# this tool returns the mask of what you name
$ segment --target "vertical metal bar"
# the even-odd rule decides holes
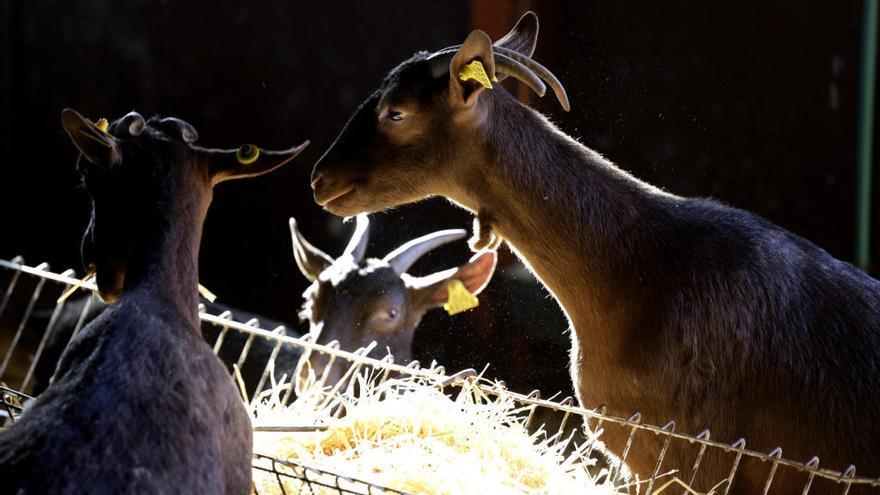
[[[701,446],[697,456],[693,465],[691,475],[688,481],[688,486],[693,486],[696,480],[699,468],[707,448],[707,444],[701,442]],[[709,429],[705,429],[698,434],[696,438],[702,440],[708,441],[711,437],[711,433]]]
[[[295,390],[299,390],[303,366],[310,366],[309,360],[314,350],[312,346],[320,332],[320,328],[312,328],[302,337],[305,344],[299,357],[297,363],[290,381],[291,386],[287,390],[281,400],[281,404],[285,405],[288,404]],[[323,324],[319,323],[318,326],[319,327]]]
[[[537,404],[533,404],[529,409],[529,413],[525,423],[524,428],[528,431],[531,425],[532,420],[533,420]],[[539,390],[536,389],[528,394],[527,398],[531,400],[539,400],[541,395]]]
[[[384,371],[378,379],[377,384],[385,383],[389,377],[391,371],[389,367],[385,367]],[[394,363],[394,359],[392,355],[389,354],[382,358],[382,363],[392,364]]]
[[[22,272],[17,270],[15,270],[12,277],[2,301],[0,304],[0,316],[2,316],[7,305],[10,299],[12,293],[16,286],[18,280]],[[24,264],[24,259],[20,256],[16,256],[12,261],[12,263],[20,264]]]
[[[631,430],[623,451],[619,460],[619,464],[616,468],[616,472],[613,478],[609,475],[610,478],[615,479],[620,476],[622,467],[624,466],[637,431],[636,425],[640,423],[641,419],[641,415],[640,412],[636,412],[627,419],[627,423],[635,423],[630,426]],[[610,470],[614,471],[614,465]]]
[[[664,459],[671,441],[672,436],[667,433],[665,441],[660,453],[646,491],[648,494],[652,493],[654,484],[659,474]],[[666,432],[675,432],[675,421],[670,421],[660,428]]]
[[[804,464],[804,468],[810,473],[810,475],[802,491],[801,495],[808,495],[810,489],[813,481],[815,477],[815,472],[818,468],[819,464],[819,457],[814,456]]]
[[[0,378],[4,375],[6,369],[11,359],[13,353],[18,344],[27,322],[40,295],[40,293],[47,279],[41,277],[39,280],[30,300],[14,337],[10,345],[6,355],[0,368]],[[39,269],[48,269],[48,263],[42,263],[35,268]]]
[[[582,427],[590,431],[594,435],[600,430],[603,422],[603,419],[607,411],[607,404],[603,404],[592,411],[599,413],[600,417],[597,421],[595,429],[590,426],[589,421],[591,421],[584,416],[581,415]],[[591,442],[586,453],[587,457],[591,457],[597,442],[593,441],[595,442]]]
[[[328,361],[324,368],[323,372],[316,383],[316,386],[323,388],[326,384],[327,377],[329,376],[330,371],[334,365],[336,358],[335,352],[328,355]],[[326,344],[326,346],[335,350],[340,350],[340,345],[339,341],[335,339]],[[322,354],[324,354],[320,351],[316,351]]]
[[[268,378],[270,373],[274,373],[274,364],[282,346],[282,341],[278,340],[265,366],[259,382],[253,395],[254,401],[260,393]],[[283,335],[285,334],[285,326],[279,326],[272,331],[274,334]]]
[[[865,0],[862,15],[863,22],[861,44],[861,68],[860,72],[857,139],[857,178],[856,263],[863,269],[867,269],[870,257],[871,197],[872,179],[872,156],[876,76],[876,64],[878,9],[878,0]]]
[[[848,495],[850,489],[852,485],[852,481],[843,481],[846,480],[852,480],[855,476],[856,472],[856,468],[854,465],[850,465],[841,476],[841,482],[846,484],[842,495]]]
[[[286,491],[284,485],[277,467],[275,459],[273,458],[271,462],[272,469],[276,476],[276,479],[278,483],[278,485],[281,489],[283,495],[286,495]]]
[[[94,303],[95,297],[94,293],[91,293],[86,301],[78,319],[69,341],[68,343],[74,339],[77,335],[83,326],[91,308],[92,304]]]
[[[251,333],[248,333],[248,336],[244,346],[239,356],[237,363],[238,367],[242,368],[247,358],[255,337],[255,334]],[[260,328],[259,319],[253,318],[250,320],[243,324],[255,328]]]
[[[734,461],[730,472],[727,481],[723,494],[727,495],[730,493],[736,473],[740,464],[744,449],[746,444],[745,439],[741,438],[732,444],[732,448],[736,450],[737,454]]]
[[[229,330],[229,326],[223,325],[215,343],[213,349],[214,354],[217,355],[222,347],[226,336]],[[218,317],[219,318],[232,321],[233,317],[232,312],[227,310],[222,312]]]
[[[564,433],[565,429],[570,418],[570,411],[565,410],[563,417],[557,430],[557,434],[561,437]],[[560,405],[570,407],[573,403],[573,398],[569,396],[563,399],[560,403]],[[589,453],[587,455],[589,458]]]
[[[368,346],[360,348],[352,353],[355,357],[354,361],[336,384],[328,391],[327,396],[322,402],[318,409],[326,408],[332,400],[334,394],[336,394],[341,388],[344,383],[353,377],[356,376],[359,370],[364,365],[362,358],[368,355],[376,347],[377,343],[373,340]],[[334,341],[338,345],[338,342]]]
[[[763,491],[763,495],[768,495],[773,480],[776,472],[778,468],[779,464],[778,462],[773,462],[770,472],[766,481],[765,486]],[[769,457],[779,459],[782,457],[782,450],[779,446],[769,453]]]
[[[52,334],[57,321],[65,305],[65,301],[61,301],[56,304],[52,314],[48,322],[45,330],[32,359],[31,364],[21,385],[21,391],[27,390],[30,381],[37,365],[48,341]],[[64,276],[73,276],[75,272],[72,270],[67,270],[61,274]]]

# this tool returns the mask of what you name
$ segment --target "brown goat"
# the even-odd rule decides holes
[[[61,356],[49,387],[27,407],[19,420],[0,434],[0,492],[21,494],[202,493],[251,494],[252,431],[249,415],[226,369],[203,340],[198,323],[197,298],[198,254],[202,228],[215,184],[225,180],[262,175],[293,159],[306,145],[275,153],[248,145],[236,150],[207,149],[192,144],[198,135],[191,125],[173,117],[145,119],[134,111],[107,126],[97,125],[69,108],[62,113],[62,125],[82,155],[78,167],[92,200],[91,220],[82,242],[83,264],[95,267],[99,294],[111,305],[76,335]]]
[[[315,201],[339,216],[379,210],[441,194],[477,214],[474,246],[483,247],[504,239],[554,294],[569,318],[572,329],[571,373],[580,402],[591,408],[606,403],[611,414],[625,416],[640,410],[644,422],[659,424],[675,419],[678,431],[694,434],[709,426],[715,439],[732,442],[743,436],[751,449],[768,451],[780,445],[788,458],[803,460],[816,454],[828,468],[842,470],[855,463],[864,475],[880,476],[880,302],[880,283],[801,238],[754,215],[708,200],[677,197],[642,182],[560,131],[538,113],[522,105],[501,88],[459,77],[473,60],[480,61],[489,79],[514,76],[543,95],[545,79],[565,109],[569,103],[560,83],[531,57],[537,40],[537,17],[529,12],[505,38],[493,44],[483,31],[473,31],[462,45],[432,53],[421,52],[391,71],[379,89],[363,103],[312,172]],[[633,470],[643,478],[652,474],[663,439],[649,433],[638,433],[627,460]],[[694,488],[705,492],[729,474],[732,454],[706,453]],[[771,466],[746,459],[730,488],[731,493],[759,493]],[[660,471],[677,470],[687,478],[697,447],[675,441]],[[771,493],[798,493],[807,478],[799,472],[778,472]],[[618,454],[626,441],[626,432],[608,426],[605,439]],[[816,480],[813,494],[829,489]]]
[[[343,253],[335,260],[309,243],[299,231],[292,217],[290,223],[294,254],[297,264],[305,277],[313,282],[303,295],[305,301],[301,317],[309,321],[311,333],[317,343],[326,345],[336,340],[342,350],[354,351],[373,342],[378,343],[368,356],[380,359],[390,352],[397,362],[408,363],[412,358],[412,344],[415,331],[426,311],[441,307],[448,298],[447,287],[452,280],[460,280],[471,293],[478,294],[489,284],[497,262],[496,253],[489,251],[481,253],[462,266],[420,277],[410,275],[406,272],[422,256],[442,245],[465,237],[466,231],[459,229],[439,231],[411,240],[381,259],[365,257],[368,240],[369,221],[367,215],[357,215],[357,228]],[[329,356],[307,352],[301,360],[300,378],[307,378],[309,370],[327,385],[335,385],[348,368],[337,360],[331,369],[326,369]]]

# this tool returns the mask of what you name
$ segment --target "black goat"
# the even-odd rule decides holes
[[[93,123],[69,108],[62,113],[62,124],[83,156],[78,165],[93,203],[91,221],[83,239],[83,262],[95,268],[99,293],[111,306],[77,335],[61,357],[50,387],[27,408],[19,420],[0,434],[0,476],[4,490],[14,493],[251,493],[251,420],[227,371],[202,339],[197,320],[197,262],[202,226],[212,195],[213,185],[224,180],[264,174],[293,159],[305,145],[281,152],[268,152],[249,145],[229,152],[193,146],[197,133],[193,127],[177,118],[145,119],[133,111],[108,127]]]
[[[640,181],[565,134],[497,86],[490,88],[493,77],[515,76],[543,95],[546,80],[566,110],[569,102],[556,78],[531,58],[537,40],[537,17],[529,12],[505,38],[493,44],[483,31],[473,31],[462,45],[432,53],[419,53],[392,70],[379,89],[363,103],[312,172],[315,201],[339,216],[374,211],[436,195],[445,196],[477,214],[475,246],[493,245],[502,237],[538,275],[564,308],[572,327],[571,371],[578,397],[584,406],[608,405],[609,413],[627,416],[638,409],[644,421],[659,424],[674,419],[678,430],[694,434],[711,426],[713,438],[729,442],[745,436],[751,449],[768,451],[780,444],[786,457],[804,460],[815,453],[826,467],[841,470],[853,462],[865,476],[880,476],[880,291],[880,283],[813,244],[750,213],[707,200],[676,197]],[[627,459],[635,472],[650,477],[664,439],[639,433]],[[760,493],[770,465],[745,461],[730,493]],[[695,488],[701,491],[727,476],[731,463],[718,452],[703,459]],[[689,470],[697,449],[674,442],[662,468]],[[777,473],[772,493],[798,492],[807,476],[794,472]],[[605,439],[619,453],[626,441],[626,432],[608,428]],[[816,481],[813,493],[828,488]]]
[[[39,395],[48,385],[61,354],[72,338],[77,327],[89,324],[110,306],[99,299],[89,295],[67,301],[52,323],[54,310],[35,311],[27,323],[29,329],[50,331],[44,350],[38,359],[32,379],[24,391],[32,395]],[[275,352],[276,341],[264,338],[254,338],[248,349],[247,358],[241,367],[240,371],[248,397],[253,396],[263,378],[264,369],[274,352],[273,370],[276,376],[292,375],[301,354],[299,349],[288,343],[281,344],[281,348]],[[221,303],[202,300],[205,311],[213,315],[230,314],[239,322],[258,320],[261,328],[271,330],[284,326],[285,335],[299,336],[294,327],[286,323],[243,311]],[[251,334],[228,329],[217,352],[223,362],[236,363]],[[205,340],[210,344],[215,344],[222,331],[221,327],[212,323],[202,322],[200,327]]]
[[[371,357],[380,358],[390,352],[399,363],[411,362],[414,332],[425,312],[442,306],[448,299],[448,287],[452,280],[459,280],[470,293],[477,294],[486,287],[494,271],[497,260],[495,252],[481,252],[465,265],[421,277],[405,273],[421,256],[442,245],[465,237],[465,230],[448,230],[435,232],[407,242],[381,259],[365,258],[368,236],[369,221],[367,215],[357,215],[357,228],[342,255],[335,260],[305,240],[291,217],[290,224],[295,259],[304,276],[313,282],[303,295],[305,302],[302,317],[308,320],[315,342],[324,345],[336,340],[343,350],[354,351],[374,341],[378,344],[370,353]],[[301,367],[300,378],[305,378],[311,370],[319,380],[324,375],[325,384],[335,384],[342,378],[347,367],[337,361],[335,366],[326,371],[329,356],[312,353],[305,356],[309,365]]]

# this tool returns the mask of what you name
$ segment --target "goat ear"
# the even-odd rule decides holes
[[[460,280],[471,294],[479,294],[488,284],[494,272],[497,262],[497,254],[493,251],[484,251],[475,255],[468,263],[456,269],[455,268],[423,277],[415,277],[407,275],[402,275],[410,293],[411,299],[415,307],[432,308],[442,306],[448,299],[448,284],[454,279]]]
[[[288,150],[274,151],[264,150],[254,145],[244,145],[235,150],[208,149],[194,146],[191,148],[208,157],[210,174],[215,184],[229,180],[259,176],[270,172],[289,162],[303,151],[308,146],[309,140]]]
[[[523,15],[512,29],[503,37],[494,43],[494,45],[516,51],[526,56],[531,58],[535,50],[536,46],[539,28],[538,16],[533,11],[528,11]]]
[[[79,151],[88,161],[101,168],[109,169],[120,163],[122,158],[119,141],[107,132],[106,121],[100,126],[86,118],[73,109],[66,108],[62,111],[61,122],[63,127]]]
[[[450,95],[453,105],[460,106],[472,106],[476,101],[478,96],[483,90],[492,88],[492,81],[497,81],[495,74],[495,65],[491,40],[487,34],[480,30],[473,30],[450,61],[449,72]]]
[[[291,233],[294,256],[297,265],[304,276],[311,282],[315,281],[324,270],[333,264],[333,259],[319,249],[309,243],[298,230],[297,224],[295,219],[291,216],[289,223]]]

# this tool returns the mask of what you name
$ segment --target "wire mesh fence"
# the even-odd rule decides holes
[[[819,494],[880,493],[880,479],[859,477],[853,465],[842,471],[823,468],[816,457],[803,461],[786,459],[780,447],[767,452],[751,450],[743,438],[730,443],[713,439],[709,429],[694,433],[677,431],[674,421],[659,426],[645,423],[638,411],[626,418],[608,414],[606,408],[589,409],[578,406],[572,398],[542,398],[539,391],[524,394],[511,391],[498,383],[474,383],[489,400],[513,400],[521,407],[524,426],[533,430],[541,426],[547,438],[563,441],[587,427],[596,432],[614,433],[623,446],[613,453],[624,463],[639,455],[642,463],[650,446],[651,474],[629,485],[632,493],[788,493]],[[13,421],[32,394],[37,395],[44,386],[61,350],[89,319],[97,304],[90,297],[70,310],[71,299],[58,297],[74,286],[93,292],[93,283],[82,283],[71,269],[57,274],[46,264],[27,266],[21,258],[10,260],[0,260],[0,418],[0,429]],[[214,314],[201,308],[200,314],[206,339],[230,370],[239,369],[249,397],[257,397],[272,383],[273,373],[293,374],[294,363],[303,355],[316,353],[328,356],[330,361],[317,381],[330,395],[348,386],[358,374],[369,369],[380,380],[402,375],[418,377],[441,388],[453,388],[472,378],[468,373],[448,374],[442,366],[423,367],[417,362],[399,364],[390,356],[378,359],[369,356],[375,344],[351,352],[339,348],[339,344],[318,345],[308,336],[289,335],[284,326],[265,330],[257,318],[242,322],[230,310]],[[254,456],[255,479],[272,480],[272,493],[294,493],[393,494],[404,493],[350,477],[259,454]],[[345,370],[342,380],[327,384],[328,371],[335,365]],[[611,467],[602,476],[624,479],[624,467]],[[281,400],[288,404],[296,398],[292,387]],[[266,488],[258,484],[255,491],[265,494]],[[602,456],[591,449],[586,455]]]
[[[331,494],[350,495],[407,495],[407,493],[316,468],[290,462],[255,453],[253,466],[255,475],[255,494],[262,495],[262,485],[271,484],[270,493],[278,493],[275,487],[281,488],[281,493],[290,494],[305,493],[319,495]]]

